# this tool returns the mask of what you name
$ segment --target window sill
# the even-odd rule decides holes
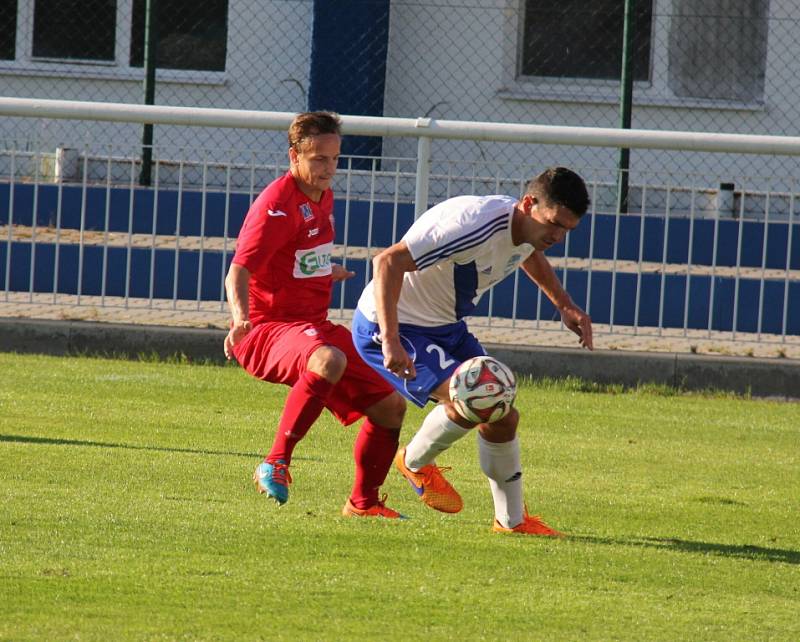
[[[585,91],[541,90],[518,87],[513,89],[503,88],[496,91],[495,95],[502,100],[515,101],[546,102],[598,105],[618,105],[620,101],[619,94],[607,91],[593,91],[588,86]],[[657,95],[650,90],[637,91],[634,87],[633,98],[633,104],[642,107],[660,107],[728,111],[737,111],[758,112],[766,110],[765,103],[758,101],[751,102],[689,98],[681,98],[673,96]]]
[[[122,68],[111,65],[61,64],[46,63],[40,64],[32,63],[24,64],[7,61],[0,61],[0,76],[42,77],[131,82],[142,83],[144,79],[144,71],[136,68]],[[167,83],[215,86],[224,86],[227,82],[226,72],[210,72],[164,69],[158,69],[156,77],[157,84]]]

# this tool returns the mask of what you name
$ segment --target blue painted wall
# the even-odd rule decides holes
[[[101,294],[103,260],[106,264],[107,296],[124,296],[126,283],[131,297],[150,297],[151,264],[156,298],[194,299],[211,300],[222,299],[222,279],[231,257],[216,251],[176,250],[172,249],[130,249],[130,271],[126,248],[104,248],[85,245],[82,257],[78,245],[37,243],[33,255],[30,243],[8,242],[0,237],[0,289],[6,282],[6,258],[10,249],[9,285],[12,291],[28,291],[32,271],[34,292],[53,292],[57,264],[59,293]],[[714,260],[713,243],[715,228],[718,235],[716,266],[735,266],[741,232],[741,266],[760,268],[766,240],[766,268],[785,270],[790,229],[786,223],[761,224],[718,221],[665,220],[655,217],[594,215],[593,258],[611,260],[616,237],[619,259],[637,261],[641,241],[643,260],[661,263],[665,249],[667,263],[685,263],[690,255],[693,265],[711,265]],[[736,279],[715,276],[713,305],[709,306],[712,277],[619,273],[570,270],[559,274],[578,305],[588,308],[595,322],[608,323],[612,317],[615,324],[630,325],[635,321],[637,282],[639,291],[638,324],[657,327],[660,320],[664,327],[683,327],[685,314],[689,328],[707,329],[711,313],[713,330],[732,330]],[[203,193],[183,191],[180,201],[175,190],[134,189],[132,218],[129,213],[129,189],[109,190],[108,231],[127,232],[130,224],[133,233],[163,235],[222,236],[224,229],[225,194],[209,193],[205,195],[206,221],[202,219]],[[787,332],[800,335],[800,282],[766,281],[762,297],[758,279],[739,279],[737,331],[758,331],[759,300],[761,296],[763,332],[782,332],[784,298],[788,289]],[[364,247],[371,228],[373,247],[392,244],[391,222],[394,204],[374,203],[371,213],[368,202],[350,202],[347,228],[345,228],[345,202],[335,202],[337,242]],[[42,227],[58,225],[58,187],[17,184],[14,189],[14,224],[30,226],[34,220],[33,203],[36,198],[36,225]],[[83,229],[99,231],[106,229],[106,188],[92,186],[86,190],[87,206]],[[333,301],[337,306],[343,293],[345,307],[354,308],[367,274],[365,260],[348,260],[348,265],[358,276],[335,289]],[[81,229],[81,187],[62,187],[61,229]],[[516,314],[521,319],[535,319],[538,291],[526,278],[520,278]],[[592,218],[588,218],[568,236],[570,257],[589,258]],[[248,194],[230,194],[227,234],[235,238],[250,204]],[[495,289],[493,314],[511,316],[514,280],[508,279]],[[400,236],[413,222],[413,206],[399,204],[397,232]],[[800,224],[794,224],[790,269],[800,270]],[[9,184],[0,184],[0,225],[9,223]],[[559,318],[550,303],[543,297],[540,317],[544,320]],[[488,313],[488,297],[484,297],[476,314]],[[547,252],[554,256],[564,256],[563,244]],[[79,260],[84,266],[82,283],[78,283]],[[612,283],[616,297],[611,302]],[[685,304],[688,286],[688,312]]]

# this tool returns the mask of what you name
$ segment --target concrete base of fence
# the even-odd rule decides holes
[[[491,354],[510,366],[515,372],[527,374],[535,378],[549,377],[554,378],[574,377],[599,384],[617,384],[630,387],[648,383],[666,385],[693,391],[715,389],[756,396],[800,400],[800,361],[794,360],[749,358],[672,353],[603,350],[591,352],[574,348],[515,347],[486,344],[486,348]]]
[[[164,358],[177,356],[192,361],[224,362],[223,345],[225,334],[223,330],[150,325],[97,322],[73,320],[45,320],[25,318],[0,318],[0,352],[37,353],[55,355],[103,355],[133,358],[156,356]]]
[[[601,384],[616,384],[628,387],[646,383],[663,384],[689,390],[718,389],[742,394],[800,400],[800,360],[746,358],[669,353],[600,350],[592,352],[573,348],[524,347],[486,343],[487,350],[518,373],[538,377],[558,378],[573,377]],[[78,321],[60,321],[19,318],[0,318],[0,351],[60,355],[78,354],[123,356],[129,358],[157,355],[161,357],[181,356],[191,361],[224,362],[222,346],[225,334],[223,330]]]

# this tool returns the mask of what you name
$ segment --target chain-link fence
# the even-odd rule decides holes
[[[146,33],[155,41],[155,104],[293,111],[320,107],[350,114],[608,127],[619,127],[620,75],[623,57],[624,0],[362,0],[3,0],[0,4],[0,75],[5,96],[141,103],[144,95]],[[632,16],[633,128],[797,135],[800,111],[800,2],[769,0],[634,0]],[[635,150],[631,156],[632,179],[639,173],[693,173],[712,188],[734,176],[778,178],[797,174],[797,162],[779,158]],[[436,145],[433,160],[500,161],[537,167],[554,163],[569,164],[584,171],[616,169],[618,150],[455,142]],[[141,140],[141,126],[7,119],[0,127],[7,148],[43,150],[63,146],[132,145]],[[231,151],[284,150],[282,135],[242,131],[203,130],[163,126],[155,129],[154,145],[163,157],[190,148],[229,156]],[[348,140],[345,152],[374,156],[411,157],[412,140]]]

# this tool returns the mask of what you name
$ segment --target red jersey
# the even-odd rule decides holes
[[[249,314],[253,325],[266,321],[303,321],[318,322],[327,319],[332,290],[331,259],[334,238],[333,217],[333,192],[329,189],[325,191],[318,203],[313,202],[299,188],[292,174],[288,171],[284,176],[275,180],[263,190],[250,207],[239,234],[233,262],[247,269],[251,275],[249,283]]]

